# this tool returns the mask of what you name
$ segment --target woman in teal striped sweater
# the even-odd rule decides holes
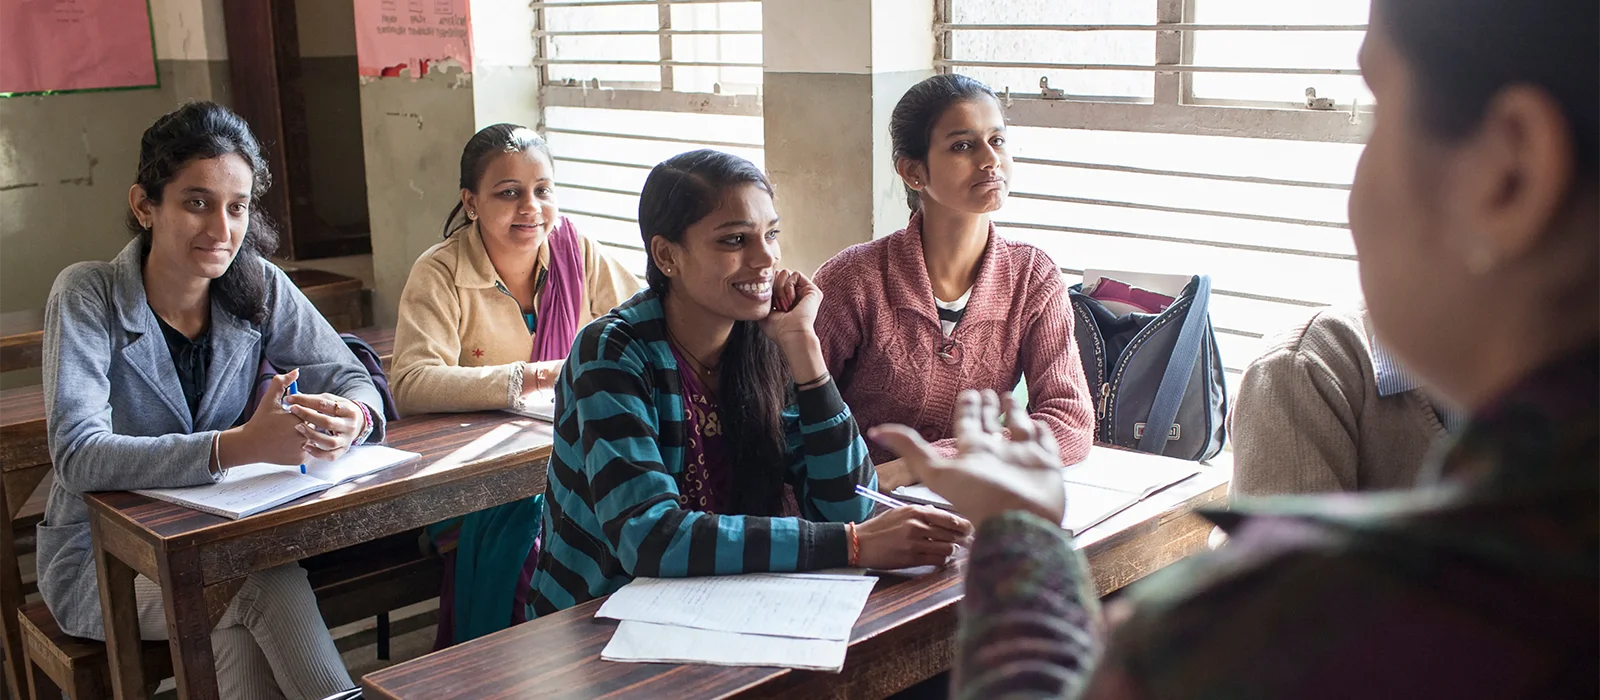
[[[869,520],[872,504],[854,492],[857,485],[875,487],[877,478],[854,420],[828,374],[813,326],[822,293],[803,274],[778,268],[780,253],[771,184],[756,166],[738,157],[714,151],[695,151],[671,158],[652,169],[641,194],[639,220],[648,259],[649,288],[581,331],[557,383],[556,441],[549,468],[542,550],[532,584],[531,615],[548,614],[613,592],[637,576],[670,577],[772,571],[803,571],[851,565],[891,568],[941,563],[971,533],[970,523],[932,508],[899,508]]]

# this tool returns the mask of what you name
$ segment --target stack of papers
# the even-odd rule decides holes
[[[306,473],[302,474],[300,466],[257,463],[230,468],[221,482],[192,487],[136,490],[135,493],[231,519],[243,518],[278,506],[291,501],[420,457],[419,453],[403,451],[380,445],[355,446],[337,461],[314,460],[306,464]]]
[[[1195,462],[1107,447],[1093,446],[1086,460],[1061,470],[1066,502],[1066,512],[1062,522],[1062,527],[1077,535],[1154,494],[1200,473],[1200,468]],[[919,484],[896,489],[893,494],[908,501],[949,507],[949,502],[925,486]]]
[[[843,667],[850,633],[876,582],[876,577],[824,574],[748,574],[744,575],[674,579],[638,578],[610,596],[595,616],[622,621],[600,657],[606,661],[688,663],[728,666],[768,666],[839,672]]]

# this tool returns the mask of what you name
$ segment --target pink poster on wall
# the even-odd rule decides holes
[[[359,74],[370,76],[396,76],[403,69],[408,69],[413,80],[422,77],[428,63],[449,59],[457,60],[467,72],[471,72],[471,41],[468,0],[354,0]]]
[[[0,0],[0,93],[20,93],[156,86],[158,81],[147,0]]]

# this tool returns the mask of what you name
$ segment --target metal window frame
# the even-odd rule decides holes
[[[1061,100],[1007,92],[1002,98],[1009,123],[1021,126],[1218,136],[1343,143],[1364,143],[1372,109],[1347,104],[1333,111],[1312,110],[1290,102],[1265,102],[1196,98],[1193,88],[1193,75],[1203,73],[1287,74],[1292,75],[1359,75],[1359,70],[1279,67],[1195,66],[1193,60],[1196,31],[1364,31],[1368,25],[1329,24],[1311,25],[1274,24],[1270,25],[1204,24],[1194,22],[1196,0],[1156,0],[1156,24],[963,24],[953,22],[955,0],[935,0],[936,71],[948,73],[960,67],[1037,68],[1044,70],[1103,70],[1150,72],[1154,77],[1153,99],[1073,96]],[[965,60],[953,56],[955,31],[1093,32],[1098,31],[1156,31],[1154,60],[1151,65],[1083,64]]]
[[[611,109],[761,117],[762,101],[759,92],[733,94],[681,92],[674,89],[674,66],[706,67],[763,68],[761,63],[730,61],[683,61],[674,59],[672,41],[674,36],[761,36],[761,30],[698,30],[675,29],[672,25],[672,5],[757,3],[761,0],[579,0],[572,2],[549,2],[536,0],[529,5],[535,11],[537,21],[531,37],[536,46],[534,64],[540,72],[539,103],[541,107],[540,128],[545,129],[543,109],[549,107]],[[659,60],[585,59],[555,59],[550,56],[549,40],[565,36],[653,36],[659,37]],[[657,29],[579,30],[546,30],[544,11],[587,7],[652,6],[658,7]],[[550,65],[605,65],[660,66],[659,87],[640,83],[589,81],[550,81]]]
[[[1330,112],[1287,103],[1199,98],[1194,94],[1193,75],[1204,73],[1351,75],[1360,71],[1333,69],[1257,68],[1194,65],[1195,35],[1200,31],[1300,32],[1366,31],[1367,25],[1252,25],[1195,23],[1195,0],[1156,0],[1156,24],[954,24],[954,0],[935,0],[935,68],[944,74],[966,66],[1052,70],[1109,70],[1150,72],[1154,79],[1152,98],[1070,96],[1064,100],[1006,92],[1001,96],[1008,123],[1017,126],[1359,144],[1365,142],[1372,108],[1346,105]],[[954,56],[955,31],[1045,32],[1155,31],[1155,57],[1150,65],[1061,64],[964,60]],[[1354,255],[1311,250],[1017,221],[1002,217],[994,222],[1001,228],[1155,241],[1319,259],[1353,261]],[[1018,157],[1017,163],[1150,175],[1348,191],[1348,184],[1179,171],[1039,158]],[[1345,223],[1101,200],[1033,192],[1013,192],[1012,197],[1204,215],[1346,230]],[[1324,302],[1220,288],[1212,291],[1219,296],[1307,309],[1324,307]],[[1216,327],[1216,333],[1259,340],[1264,334],[1250,330]],[[1063,274],[1083,275],[1083,270],[1061,267]],[[1226,372],[1238,375],[1243,369],[1229,366]]]

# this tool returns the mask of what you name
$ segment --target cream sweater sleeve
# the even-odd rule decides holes
[[[461,307],[451,271],[433,256],[425,254],[413,266],[400,300],[391,383],[400,413],[408,415],[437,412],[460,412],[508,408],[521,384],[522,362],[484,367],[459,367]]]
[[[591,317],[597,318],[606,314],[613,308],[634,295],[642,286],[638,278],[622,264],[606,252],[603,247],[587,237],[580,234],[585,265],[585,282]]]

